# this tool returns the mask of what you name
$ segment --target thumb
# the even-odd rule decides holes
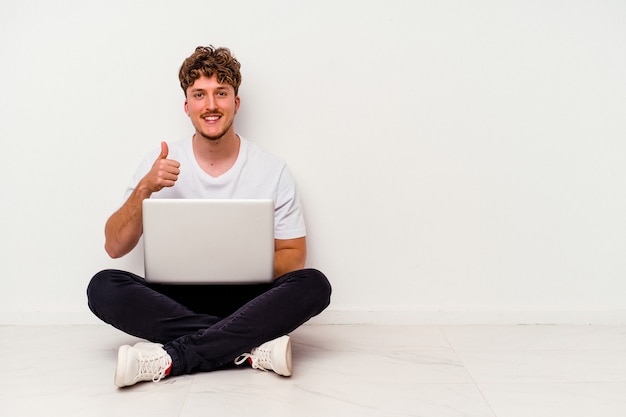
[[[157,159],[166,159],[168,155],[169,151],[169,149],[167,144],[164,140],[162,143],[161,141],[161,152]]]

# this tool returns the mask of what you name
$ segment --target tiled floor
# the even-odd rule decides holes
[[[559,417],[626,416],[626,326],[349,326],[308,325],[293,333],[294,376],[287,378],[251,369],[239,369],[165,379],[159,383],[142,383],[126,389],[117,389],[112,382],[118,345],[137,340],[105,326],[0,327],[2,374],[0,381],[0,416],[12,417],[31,416],[195,416],[341,416],[376,417],[409,416]]]

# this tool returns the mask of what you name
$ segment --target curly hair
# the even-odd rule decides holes
[[[184,93],[186,94],[188,88],[198,79],[202,76],[211,77],[216,74],[218,83],[231,85],[234,89],[236,96],[241,82],[240,63],[231,53],[230,49],[221,47],[216,48],[211,45],[207,47],[198,46],[192,55],[185,59],[179,71],[179,80]]]

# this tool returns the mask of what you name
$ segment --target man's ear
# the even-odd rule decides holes
[[[185,98],[184,105],[184,109],[185,113],[189,116],[188,102]]]
[[[240,106],[240,97],[238,96],[236,96],[235,101],[235,113],[236,115],[238,111]]]

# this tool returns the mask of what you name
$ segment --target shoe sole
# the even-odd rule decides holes
[[[129,345],[124,345],[119,348],[118,352],[118,356],[116,370],[114,380],[115,385],[121,388],[126,386],[127,384],[124,383],[124,380],[127,362],[128,353]]]
[[[277,374],[288,377],[292,375],[292,361],[291,344],[289,336],[283,336],[277,340],[277,345],[272,350],[272,354],[276,353],[277,354],[284,352],[285,356],[277,358],[273,355],[272,360],[272,367]],[[274,367],[278,364],[284,364],[284,366]]]

